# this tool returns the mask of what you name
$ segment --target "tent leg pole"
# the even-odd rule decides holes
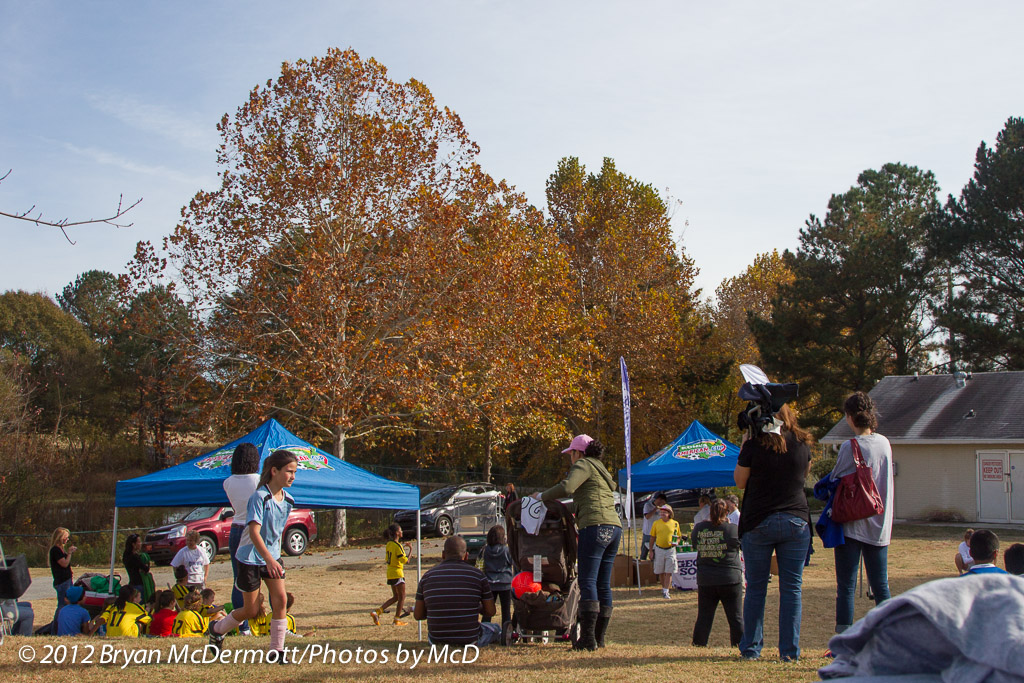
[[[110,562],[108,580],[108,594],[113,594],[113,579],[117,539],[117,532],[119,508],[115,507],[114,511],[113,526],[112,530],[111,547]]]
[[[636,525],[636,519],[634,515],[632,532],[634,543],[635,552],[634,553],[635,573],[638,592],[638,596],[642,598],[642,591],[640,577],[640,568],[639,561],[640,547],[642,544],[642,539],[638,539]]]
[[[421,510],[417,508],[416,521],[417,536],[416,541],[417,571],[417,591],[418,589],[421,577],[421,569],[422,565],[421,558],[422,553],[421,542]],[[417,621],[418,635],[418,640],[422,641],[423,621]],[[414,602],[415,600],[415,593],[414,595]]]

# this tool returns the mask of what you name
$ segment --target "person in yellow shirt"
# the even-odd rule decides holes
[[[184,608],[184,599],[192,590],[187,583],[187,570],[184,566],[174,567],[174,575],[176,580],[176,584],[172,588],[174,595],[177,608],[180,613]]]
[[[209,619],[202,614],[203,606],[200,592],[193,590],[185,596],[183,602],[184,608],[175,618],[172,629],[174,637],[201,637],[205,635],[209,624]]]
[[[120,589],[118,598],[114,603],[108,606],[99,618],[101,622],[106,624],[106,635],[113,637],[138,637],[140,633],[140,626],[144,626],[151,621],[151,617],[138,602],[141,596],[138,590],[131,586],[125,586]]]
[[[258,616],[254,619],[250,620],[250,628],[254,636],[268,635],[270,632],[270,615],[265,610],[263,593],[258,596]],[[296,636],[304,637],[297,633],[295,620],[290,611],[294,603],[294,596],[291,592],[287,593],[286,610],[287,631]]]
[[[408,545],[400,543],[403,533],[400,524],[392,523],[383,534],[388,541],[385,548],[387,567],[387,584],[392,588],[392,596],[378,608],[371,611],[371,617],[374,625],[380,625],[380,616],[393,604],[397,607],[393,625],[402,626],[407,624],[399,619],[410,614],[405,608],[406,586],[404,576],[404,566],[409,560],[411,549]]]
[[[654,572],[660,576],[662,586],[663,598],[670,599],[671,577],[678,569],[675,553],[676,545],[681,537],[681,530],[679,524],[673,517],[673,509],[666,504],[658,508],[659,518],[651,527],[651,550],[654,558],[653,565]]]
[[[216,594],[212,588],[207,588],[201,591],[202,614],[212,621],[226,616],[226,612],[223,607],[215,604]]]

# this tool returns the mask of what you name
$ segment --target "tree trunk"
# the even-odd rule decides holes
[[[347,545],[347,519],[346,510],[340,508],[334,510],[333,517],[333,526],[330,542],[332,546],[343,546]],[[345,448],[346,432],[340,427],[336,427],[334,435],[334,445],[333,450],[335,456],[342,460],[345,460]]]
[[[492,456],[491,421],[486,415],[482,418],[484,423],[485,450],[484,481],[491,482]]]

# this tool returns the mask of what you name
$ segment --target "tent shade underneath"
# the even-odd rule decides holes
[[[231,457],[235,447],[244,442],[251,442],[260,450],[260,463],[275,450],[286,449],[297,455],[299,467],[294,483],[288,490],[300,508],[322,508],[418,509],[420,498],[418,487],[383,478],[337,458],[296,437],[275,420],[270,419],[252,432],[215,450],[178,465],[133,479],[116,482],[115,507],[171,507],[197,505],[229,505],[222,483],[230,474]]]
[[[693,421],[685,432],[667,446],[646,459],[632,466],[632,492],[639,493],[661,490],[726,487],[735,485],[733,475],[737,462],[739,448],[706,428],[699,421]],[[618,472],[619,485],[625,489],[627,474],[624,467]]]

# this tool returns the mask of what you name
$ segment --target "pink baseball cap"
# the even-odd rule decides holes
[[[581,452],[585,451],[587,447],[593,440],[593,438],[585,434],[581,434],[574,437],[568,448],[563,450],[562,453],[566,454],[573,450],[581,451]]]

